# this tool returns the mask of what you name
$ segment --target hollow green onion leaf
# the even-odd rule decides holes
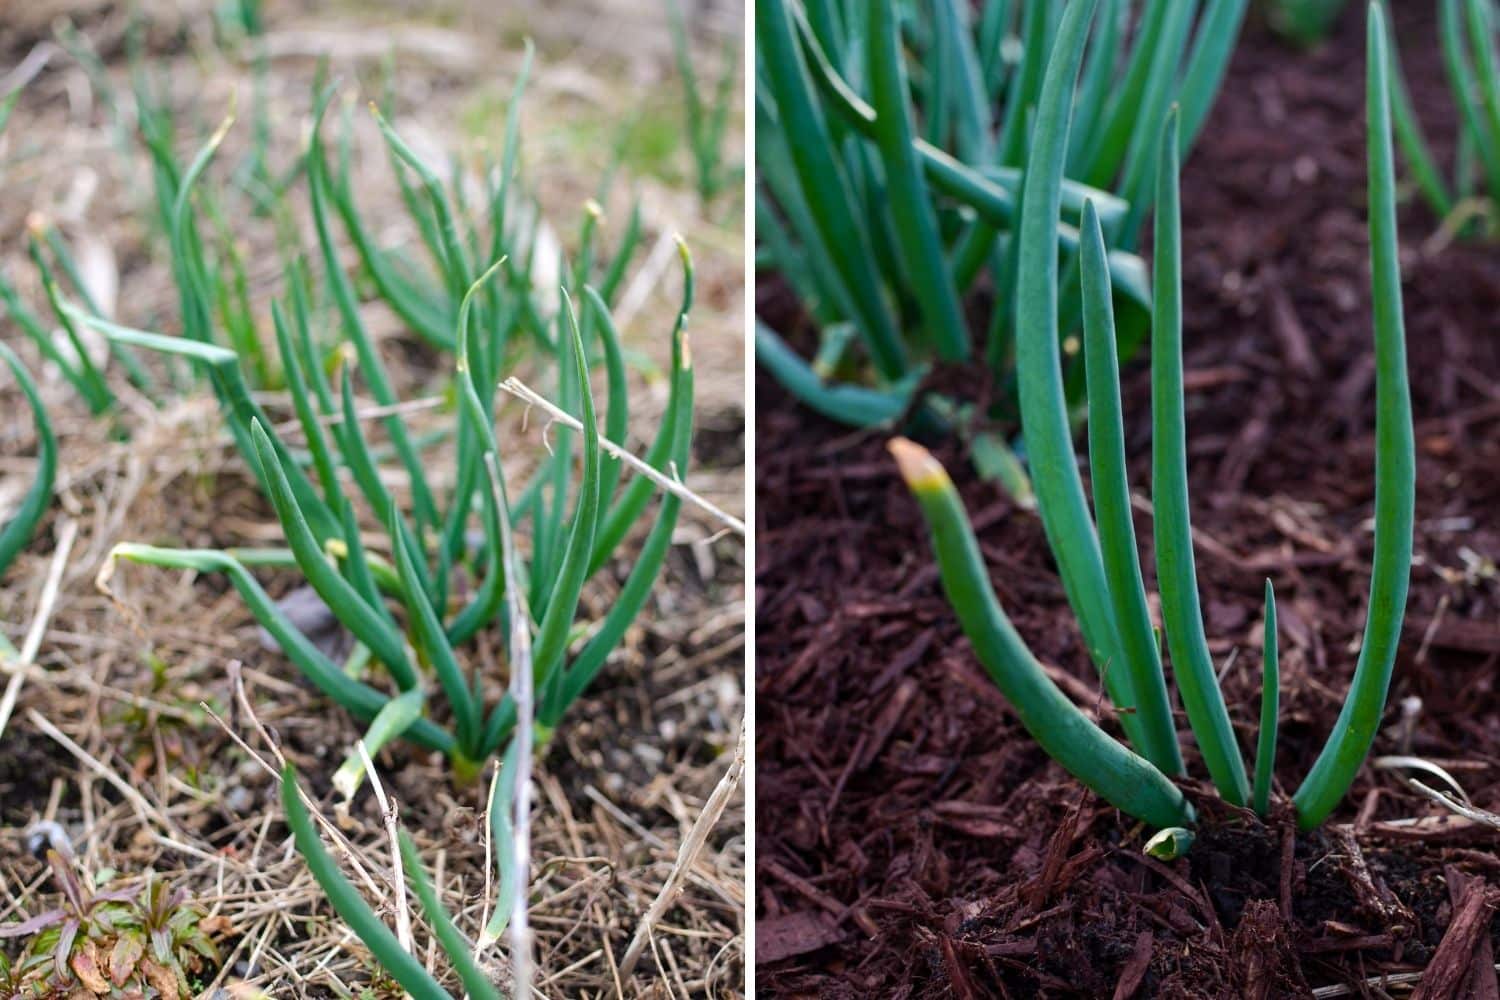
[[[290,331],[279,302],[272,302],[272,319],[287,385],[299,423],[302,428],[325,499],[333,509],[340,507],[345,500],[326,434],[314,408],[297,352],[293,347]]]
[[[480,712],[435,610],[427,598],[413,564],[413,554],[393,516],[388,528],[395,557],[396,567],[406,593],[410,627],[414,645],[424,663],[433,669],[455,716],[459,749],[473,761],[481,756],[476,749],[481,722]]]
[[[405,830],[400,830],[398,840],[404,870],[420,904],[422,913],[432,928],[434,936],[456,970],[470,1000],[500,1000],[501,995],[477,965],[470,953],[470,945],[456,927],[452,918],[443,906],[425,872],[414,842]]]
[[[624,487],[619,498],[600,521],[588,570],[590,575],[598,570],[624,538],[649,501],[655,486],[643,477],[638,476]],[[695,290],[695,275],[691,256],[685,242],[678,240],[679,255],[683,268],[683,297],[673,326],[672,339],[673,349],[672,364],[674,373],[681,365],[682,334],[686,328]],[[669,421],[664,419],[645,457],[645,462],[660,471],[666,471],[671,452],[674,429]],[[674,412],[679,403],[674,394],[679,384],[674,380],[669,387],[668,412]]]
[[[571,302],[564,293],[563,311],[568,323],[575,390],[580,398],[584,441],[580,487],[567,543],[559,562],[556,579],[543,615],[534,650],[535,679],[539,690],[558,666],[565,652],[567,639],[593,554],[599,503],[599,436],[581,336]]]
[[[1155,284],[1152,336],[1152,491],[1157,571],[1163,622],[1174,676],[1193,731],[1216,789],[1231,805],[1247,805],[1250,787],[1207,644],[1200,605],[1189,510],[1182,349],[1181,241],[1178,174],[1177,115],[1175,108],[1166,121],[1158,167],[1154,246]]]
[[[1113,667],[1130,671],[1142,721],[1143,744],[1136,749],[1169,775],[1182,774],[1182,764],[1165,683],[1165,678],[1152,626],[1137,551],[1127,472],[1115,329],[1106,266],[1103,233],[1091,203],[1086,203],[1082,229],[1083,249],[1081,267],[1083,298],[1083,323],[1088,392],[1088,440],[1095,511],[1104,571],[1117,629],[1121,662]]]
[[[1186,855],[1195,840],[1195,835],[1191,830],[1180,827],[1171,827],[1161,830],[1151,837],[1144,846],[1144,852],[1149,856],[1165,861],[1175,860]]]
[[[459,237],[454,211],[440,180],[427,164],[403,141],[373,102],[370,107],[380,130],[395,156],[414,171],[422,184],[438,226],[438,234],[441,240],[442,258],[451,294],[460,299],[471,283],[471,264]]]
[[[367,754],[372,760],[387,743],[403,734],[423,713],[424,693],[416,687],[390,700],[375,716],[361,741]],[[366,777],[363,759],[357,746],[350,751],[332,779],[333,786],[346,800],[352,798]]]
[[[902,389],[887,391],[852,385],[827,383],[770,328],[758,320],[755,326],[755,353],[757,363],[765,367],[791,395],[824,417],[856,427],[887,425],[906,412],[911,404],[915,380],[902,379]]]
[[[1254,775],[1252,803],[1256,814],[1264,818],[1268,814],[1279,722],[1279,662],[1276,607],[1273,585],[1269,579],[1265,582],[1261,711]]]
[[[598,629],[568,667],[557,694],[540,706],[540,721],[547,727],[556,728],[564,712],[590,685],[631,624],[642,610],[669,551],[682,502],[677,494],[663,494],[656,521],[638,553],[626,581]],[[671,423],[673,430],[672,464],[680,476],[685,476],[690,458],[693,419],[694,377],[687,331],[679,330],[681,343],[673,352],[678,361],[673,373],[672,403],[663,419]]]
[[[1099,544],[1084,496],[1072,440],[1072,429],[1063,386],[1058,330],[1058,265],[1055,247],[1062,172],[1068,140],[1068,115],[1094,2],[1087,0],[1067,6],[1043,80],[1034,129],[1020,227],[1016,303],[1016,363],[1022,426],[1039,512],[1070,603],[1076,613],[1090,656],[1099,669],[1133,747],[1148,745],[1130,670],[1115,669],[1119,646]]]
[[[890,445],[902,475],[920,505],[930,531],[944,590],[982,664],[1015,710],[1023,726],[1049,756],[1111,804],[1130,815],[1158,827],[1184,826],[1192,821],[1192,811],[1178,788],[1154,766],[1105,733],[1060,691],[1033,656],[1000,607],[962,502],[942,466],[921,447],[898,437]]]
[[[292,493],[279,457],[259,420],[252,422],[251,436],[266,472],[269,497],[281,523],[287,541],[309,583],[339,619],[391,672],[402,691],[418,686],[418,676],[409,659],[401,636],[330,563],[307,523]]]
[[[486,809],[499,879],[495,900],[495,910],[481,933],[480,946],[487,946],[502,936],[513,914],[516,894],[525,890],[519,883],[519,872],[515,862],[513,843],[515,832],[510,809],[514,798],[517,778],[520,744],[512,738],[491,786]]]
[[[340,560],[346,577],[354,588],[394,631],[397,626],[383,599],[374,567],[378,564],[365,549],[352,503],[346,497],[342,500],[340,511],[343,534],[340,539],[329,539],[324,548]],[[381,568],[389,586],[395,576],[394,567],[386,566]],[[394,587],[388,587],[390,591],[401,595],[402,590],[397,582]]]
[[[605,423],[605,439],[619,447],[624,447],[629,420],[628,389],[625,367],[618,329],[602,296],[590,285],[584,285],[582,290],[585,304],[585,315],[590,317],[598,330],[604,355],[608,389]],[[601,458],[601,523],[614,499],[620,476],[622,462],[616,455],[606,452]]]
[[[51,500],[57,470],[57,442],[51,423],[35,383],[17,355],[6,344],[0,343],[0,355],[15,377],[31,409],[38,445],[38,458],[35,478],[11,518],[0,531],[0,576],[4,573],[22,549],[30,543]]]
[[[894,6],[886,3],[871,4],[867,59],[875,104],[883,109],[876,121],[875,136],[885,171],[888,202],[898,238],[897,246],[920,307],[930,340],[936,345],[939,355],[946,360],[962,360],[969,355],[968,329],[951,274],[947,269],[935,211],[913,145],[912,115],[907,100],[908,88]]]
[[[1249,0],[1211,0],[1201,20],[1193,46],[1177,90],[1181,110],[1182,148],[1185,152],[1192,150],[1219,92],[1247,11]]]
[[[1415,111],[1401,68],[1396,44],[1388,29],[1387,35],[1390,46],[1390,70],[1391,100],[1395,139],[1421,193],[1437,216],[1446,217],[1453,211],[1454,201],[1430,148]]]
[[[1368,20],[1369,219],[1376,372],[1375,546],[1368,612],[1362,644],[1350,689],[1330,737],[1294,797],[1299,824],[1305,829],[1318,825],[1344,796],[1368,753],[1383,714],[1405,611],[1413,546],[1415,495],[1415,446],[1406,358],[1399,260],[1387,58],[1383,18],[1378,4],[1372,4]]]

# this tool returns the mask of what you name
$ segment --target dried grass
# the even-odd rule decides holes
[[[300,681],[281,657],[258,648],[253,622],[223,581],[133,568],[116,577],[114,604],[91,584],[108,547],[124,539],[189,545],[272,544],[280,531],[222,432],[213,401],[200,393],[157,410],[126,394],[123,440],[44,372],[42,381],[63,449],[55,511],[0,587],[0,626],[15,640],[37,612],[57,524],[70,517],[78,531],[40,649],[0,743],[0,923],[36,910],[53,891],[26,841],[38,823],[60,823],[86,872],[166,875],[238,930],[216,989],[242,980],[277,997],[355,995],[370,980],[366,951],[337,924],[288,841],[271,777],[201,707],[207,705],[251,748],[267,753],[234,703],[226,664],[239,658],[260,720],[326,803],[330,773],[359,733],[346,717]],[[532,925],[537,947],[539,993],[545,997],[742,995],[745,846],[743,797],[734,795],[632,978],[622,982],[618,960],[675,866],[679,845],[730,763],[743,709],[743,546],[710,518],[685,511],[675,550],[649,611],[594,689],[575,709],[536,772]],[[39,301],[19,233],[30,210],[46,211],[75,239],[92,238],[109,249],[118,269],[121,320],[142,325],[171,321],[175,293],[142,219],[147,182],[139,155],[125,161],[83,73],[55,54],[33,79],[0,146],[0,264],[32,302]],[[743,508],[742,238],[735,205],[730,226],[701,222],[690,189],[640,180],[648,240],[682,230],[696,253],[700,293],[693,324],[704,445],[688,485],[737,515]],[[475,937],[486,900],[480,788],[453,789],[440,762],[400,747],[377,758],[384,782],[462,930]],[[641,73],[617,54],[548,43],[551,20],[538,29],[543,54],[527,117],[539,121],[583,99],[628,102],[630,90],[610,73]],[[405,116],[444,136],[470,94],[508,84],[505,58],[476,63],[399,57]],[[182,114],[208,123],[250,82],[247,69],[177,47],[152,49],[171,74]],[[306,114],[313,59],[293,53],[272,58],[273,150],[295,149]],[[539,161],[533,149],[526,164],[560,226],[592,191],[598,164]],[[390,888],[390,841],[368,790],[357,799],[342,835],[376,885]],[[393,317],[369,310],[403,399],[427,395],[434,359],[401,336]],[[647,291],[623,334],[636,346],[662,359],[676,290],[668,274]],[[0,512],[31,468],[30,426],[0,420]],[[346,38],[362,34],[353,8],[310,16],[270,5],[274,40],[284,20]],[[59,2],[108,54],[119,50],[118,17]],[[358,184],[376,202],[399,205],[383,156],[365,155]],[[46,34],[16,23],[0,39],[4,67],[17,66]],[[517,405],[509,440],[516,467],[544,448],[539,425],[522,428]],[[366,55],[341,56],[333,68],[351,82],[375,77]],[[665,395],[641,384],[641,435],[648,434]],[[239,234],[251,249],[270,246],[271,233],[256,219]],[[613,596],[608,581],[585,594],[589,610],[605,609]],[[249,134],[243,125],[232,134],[222,159],[236,163]],[[377,221],[383,241],[402,237],[400,211]],[[501,40],[457,32],[488,51],[509,51]],[[430,936],[417,926],[417,955],[435,961]],[[17,413],[18,395],[0,386],[0,413]],[[656,79],[668,86],[669,51],[660,45]],[[276,276],[267,268],[251,276],[268,298]],[[474,646],[475,657],[495,658],[494,635]],[[189,14],[178,41],[203,38]],[[361,125],[361,150],[378,149]],[[590,38],[609,34],[593,16]]]

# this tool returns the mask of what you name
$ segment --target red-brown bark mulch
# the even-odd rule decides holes
[[[979,666],[941,593],[920,516],[875,433],[856,433],[809,415],[763,375],[758,379],[757,964],[762,995],[824,997],[1243,996],[1400,995],[1419,979],[1421,995],[1494,998],[1500,832],[1455,818],[1407,785],[1401,772],[1366,768],[1327,827],[1302,836],[1282,816],[1265,826],[1220,806],[1203,785],[1190,788],[1204,818],[1190,858],[1167,865],[1142,855],[1143,829],[1084,790],[1037,750]],[[1373,380],[1364,211],[1363,6],[1352,4],[1331,43],[1299,55],[1250,24],[1183,184],[1190,473],[1205,621],[1242,747],[1252,755],[1259,705],[1261,585],[1270,576],[1279,594],[1283,680],[1278,790],[1289,794],[1316,756],[1347,689],[1364,620],[1371,556]],[[1500,590],[1493,561],[1500,549],[1500,259],[1495,246],[1424,247],[1438,223],[1415,205],[1402,214],[1406,311],[1419,452],[1416,554],[1408,618],[1377,754],[1410,753],[1446,766],[1480,808],[1500,808]],[[1037,520],[973,475],[957,446],[936,443],[971,512],[1003,604],[1040,659],[1088,705],[1098,689]],[[1403,4],[1396,29],[1415,99],[1441,150],[1453,142],[1430,5]],[[1140,358],[1124,373],[1133,488],[1149,496],[1149,384]],[[784,324],[792,318],[783,293],[763,279],[761,313]],[[1149,588],[1154,586],[1149,517],[1137,523]]]

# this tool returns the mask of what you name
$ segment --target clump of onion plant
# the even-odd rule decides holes
[[[1500,234],[1500,41],[1497,37],[1496,11],[1490,0],[1438,0],[1438,20],[1446,81],[1459,117],[1458,145],[1453,172],[1446,178],[1433,155],[1404,83],[1395,46],[1391,47],[1392,104],[1396,138],[1402,157],[1423,200],[1451,233],[1492,239]]]
[[[688,144],[694,161],[696,185],[701,203],[708,204],[741,175],[740,169],[725,163],[723,146],[738,67],[738,50],[734,39],[727,40],[723,48],[723,66],[711,97],[705,99],[694,64],[679,0],[667,0],[667,11],[675,61],[682,84]]]
[[[0,342],[0,357],[13,374],[31,410],[38,446],[38,459],[35,477],[20,503],[0,530],[0,576],[31,541],[50,502],[57,469],[57,441],[36,385],[26,368],[11,348]],[[0,645],[6,641],[0,635]]]
[[[1052,238],[1068,143],[1068,118],[1088,27],[1087,4],[1066,12],[1040,93],[1022,215],[1017,320],[1021,418],[1042,521],[1082,635],[1119,715],[1126,742],[1114,739],[1067,699],[1037,663],[999,605],[962,503],[942,466],[919,446],[899,438],[891,448],[928,521],[945,591],[981,661],[1043,749],[1099,795],[1130,815],[1169,831],[1151,849],[1166,854],[1185,849],[1195,812],[1171,778],[1183,774],[1158,642],[1149,613],[1136,549],[1126,474],[1116,338],[1099,212],[1084,205],[1082,283],[1090,458],[1094,493],[1092,517],[1080,482],[1063,388],[1056,323],[1058,276]],[[1375,553],[1365,634],[1348,696],[1318,760],[1291,799],[1301,827],[1320,824],[1343,797],[1372,745],[1387,696],[1405,605],[1413,542],[1414,450],[1398,264],[1390,96],[1384,23],[1379,4],[1371,4],[1368,25],[1369,218],[1376,369]],[[1192,549],[1186,467],[1182,339],[1180,208],[1177,174],[1179,117],[1174,111],[1167,119],[1159,150],[1152,351],[1152,503],[1163,629],[1177,688],[1212,782],[1226,802],[1267,811],[1275,748],[1277,675],[1273,592],[1267,583],[1264,709],[1252,790],[1206,644]]]
[[[427,260],[378,244],[353,179],[353,117],[344,114],[332,163],[321,132],[336,89],[317,84],[310,147],[282,177],[267,179],[267,126],[255,121],[251,159],[260,165],[229,187],[210,183],[209,171],[236,120],[233,109],[186,161],[178,156],[178,126],[167,103],[141,65],[133,73],[136,134],[149,156],[155,226],[164,242],[178,298],[173,336],[191,344],[225,348],[240,357],[247,387],[258,390],[290,387],[273,349],[277,338],[255,298],[242,242],[228,221],[239,212],[241,192],[268,210],[279,232],[285,296],[300,297],[309,313],[325,305],[291,234],[297,228],[290,197],[295,181],[305,181],[322,266],[341,275],[328,280],[332,306],[346,330],[358,322],[349,316],[360,304],[359,284],[342,270],[338,241],[340,227],[359,256],[358,274],[413,334],[438,350],[456,354],[456,314],[465,292],[485,261],[502,260],[498,279],[481,289],[475,309],[491,315],[497,333],[487,344],[490,366],[533,347],[556,350],[551,331],[560,316],[542,255],[553,253],[540,207],[520,182],[520,106],[531,70],[529,45],[509,104],[499,156],[483,152],[480,201],[473,201],[462,161],[454,159],[449,183],[403,141],[389,121],[391,107],[374,111],[404,205]],[[88,315],[106,318],[83,281],[64,238],[45,218],[32,217],[29,250],[61,339],[23,299],[14,285],[0,274],[0,302],[11,319],[59,369],[95,413],[106,413],[117,401],[106,368],[116,358],[129,379],[151,399],[162,389],[129,343],[110,336],[100,357],[86,351],[77,309],[68,308],[70,292]],[[591,284],[606,305],[613,306],[642,238],[639,203],[634,201],[620,240],[612,249],[601,245],[601,211],[591,201],[571,263],[558,251],[558,277],[576,289]],[[393,387],[362,341],[351,337],[377,406],[397,404]],[[410,474],[418,464],[417,449],[396,421],[385,422],[393,447]],[[84,61],[92,57],[80,41],[67,35],[69,50]],[[321,357],[331,348],[314,337],[313,352]],[[431,512],[427,496],[417,497],[426,514]],[[601,185],[600,201],[612,180],[612,172]]]
[[[608,450],[623,448],[630,418],[625,353],[608,307],[641,234],[634,214],[617,254],[606,260],[596,246],[601,212],[590,202],[573,259],[559,260],[560,305],[539,302],[532,271],[541,213],[517,211],[518,106],[528,72],[523,68],[507,119],[504,146],[482,213],[464,212],[460,183],[450,189],[373,108],[412,215],[435,265],[429,275],[370,238],[350,176],[347,124],[334,167],[322,144],[322,123],[335,92],[320,89],[304,164],[322,273],[298,258],[286,267],[286,294],[270,308],[275,350],[260,347],[256,329],[221,343],[211,331],[208,267],[192,222],[193,190],[222,139],[222,126],[171,186],[185,330],[177,336],[131,329],[58,297],[59,316],[102,332],[113,348],[148,351],[186,361],[208,377],[234,442],[283,524],[287,548],[272,550],[181,550],[134,544],[118,545],[113,558],[229,575],[259,622],[310,680],[370,726],[369,749],[400,735],[448,755],[465,778],[507,744],[516,716],[509,696],[487,705],[484,679],[468,675],[461,649],[481,631],[504,617],[507,588],[521,588],[536,619],[537,727],[546,733],[592,680],[645,602],[666,555],[681,499],[666,497],[617,601],[581,646],[575,643],[575,617],[584,582],[609,561],[652,498],[648,479],[622,480],[622,461]],[[339,261],[334,218],[342,220],[374,291],[422,338],[454,359],[449,398],[458,402],[446,431],[456,450],[455,482],[442,500],[364,318],[355,282]],[[517,497],[506,496],[492,426],[497,382],[527,356],[556,371],[556,403],[581,420],[582,435],[563,426],[551,435],[550,456]],[[693,382],[685,326],[693,291],[691,260],[683,246],[684,299],[673,334],[668,408],[644,461],[665,473],[684,474],[690,449]],[[296,568],[357,642],[353,663],[336,664],[296,627],[250,572],[255,567]],[[356,376],[384,414],[378,419],[408,486],[407,510],[387,486],[382,458],[366,437],[355,395]],[[252,390],[264,370],[284,378],[303,441],[297,450],[281,439]],[[504,519],[530,525],[530,563],[516,579],[504,572],[499,533]],[[602,435],[596,426],[588,370],[598,365],[607,374]],[[317,302],[332,302],[339,342],[318,342]],[[366,541],[356,509],[361,502],[387,534],[378,545]],[[440,692],[447,708],[446,727],[429,718],[430,697]],[[395,690],[366,683],[369,663],[384,671]],[[340,772],[350,793],[360,771]],[[156,169],[174,173],[164,150]],[[479,274],[481,253],[496,261]],[[582,300],[576,316],[569,294]]]
[[[388,488],[356,407],[351,364],[342,367],[337,397],[311,351],[307,317],[294,296],[290,317],[278,302],[272,309],[284,366],[313,473],[310,478],[249,392],[238,358],[229,350],[87,320],[122,343],[183,354],[203,364],[225,401],[225,420],[276,510],[288,547],[276,550],[182,550],[130,543],[116,545],[110,559],[227,574],[257,620],[312,682],[370,727],[365,743],[371,752],[398,735],[448,755],[461,779],[475,775],[479,766],[506,746],[516,722],[516,705],[509,693],[487,706],[486,685],[460,650],[482,630],[507,619],[506,592],[520,589],[535,620],[534,661],[538,729],[545,737],[592,680],[645,603],[664,562],[681,501],[667,495],[621,591],[604,619],[577,644],[575,620],[584,583],[612,558],[649,503],[655,487],[643,476],[622,482],[622,462],[600,443],[623,449],[630,413],[622,347],[603,299],[591,286],[581,289],[595,339],[586,347],[574,310],[566,304],[558,320],[555,361],[560,406],[579,417],[582,436],[563,426],[552,434],[550,454],[525,488],[512,499],[499,473],[503,456],[492,429],[497,379],[494,316],[480,306],[480,289],[498,270],[497,264],[471,283],[458,310],[459,349],[452,390],[459,401],[451,430],[457,448],[455,481],[442,507],[422,463],[408,465],[413,502],[408,513]],[[690,260],[684,247],[684,301],[674,328],[669,403],[644,461],[666,474],[684,474],[690,452],[693,379],[685,327],[693,286]],[[294,625],[249,571],[253,566],[295,567],[357,642],[353,663],[336,664]],[[531,562],[508,575],[502,551],[502,522],[530,524]],[[598,429],[588,371],[590,348],[609,373],[603,435]],[[354,505],[362,501],[386,531],[376,552],[361,529]],[[380,363],[354,310],[345,314],[357,355]],[[367,662],[378,665],[395,689],[378,689],[361,679]],[[438,694],[446,705],[447,725],[436,723],[427,711]],[[476,550],[469,531],[475,514],[480,527]]]
[[[756,358],[801,402],[825,416],[861,427],[908,419],[910,423],[964,427],[1014,417],[1015,309],[1023,167],[1031,144],[1031,118],[1061,19],[1076,6],[1094,10],[1096,0],[1034,2],[830,4],[767,0],[756,4],[757,267],[781,275],[819,331],[814,357],[803,358],[769,324],[756,322]],[[1214,100],[1245,12],[1246,0],[1208,4],[1154,0],[1143,5],[1106,0],[1072,111],[1077,141],[1064,162],[1063,198],[1045,224],[1065,258],[1066,288],[1056,320],[1070,350],[1066,381],[1071,401],[1081,396],[1083,369],[1078,347],[1079,222],[1085,201],[1093,202],[1111,249],[1107,262],[1119,308],[1122,353],[1133,353],[1148,328],[1150,293],[1146,269],[1133,249],[1151,203],[1156,162],[1151,146],[1173,101],[1180,103],[1184,150],[1190,148]],[[996,412],[972,413],[961,402],[933,398],[913,412],[914,392],[932,361],[967,362],[973,353],[967,304],[987,281],[993,308],[983,341],[984,363],[1003,390]],[[990,435],[974,453],[981,470],[1011,467],[1003,441]]]
[[[216,968],[220,961],[217,942],[229,928],[223,917],[208,917],[181,887],[175,890],[163,879],[154,877],[97,892],[80,878],[73,864],[55,850],[48,852],[48,865],[63,897],[62,905],[15,924],[0,926],[0,939],[20,939],[20,950],[13,958],[0,951],[0,995],[7,1000],[76,1000],[81,997],[155,997],[164,1000],[186,1000],[199,994],[203,974]]]
[[[60,309],[60,296],[54,269],[60,269],[73,284],[78,294],[86,298],[90,294],[81,279],[77,265],[60,233],[41,216],[33,214],[27,221],[28,252],[39,269],[47,299],[58,320],[60,337],[54,337],[53,330],[24,303],[15,287],[5,275],[0,274],[0,303],[11,320],[35,344],[39,351],[79,393],[94,413],[102,413],[113,404],[114,398],[95,359],[86,349],[76,325]],[[0,100],[0,134],[4,133],[21,94],[19,88]],[[145,377],[132,358],[124,358],[133,378]],[[7,352],[7,361],[15,371],[14,355]],[[18,373],[24,389],[30,382]],[[0,572],[5,561],[0,560]]]

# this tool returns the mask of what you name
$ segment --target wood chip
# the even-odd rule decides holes
[[[829,914],[816,911],[803,911],[756,922],[755,958],[756,964],[766,964],[808,953],[843,940],[848,934],[839,925],[839,921]]]
[[[1485,881],[1476,877],[1465,885],[1452,919],[1411,1000],[1441,1000],[1458,996],[1459,988],[1470,973],[1475,950],[1480,937],[1487,929],[1495,905]]]
[[[1489,935],[1480,933],[1471,962],[1471,971],[1461,995],[1470,1000],[1500,1000],[1500,982],[1497,978],[1493,948]],[[1461,907],[1464,894],[1472,882],[1482,883],[1482,879],[1465,874],[1452,865],[1446,865],[1444,870],[1450,901],[1456,912]]]
[[[1132,954],[1120,971],[1120,977],[1113,995],[1113,1000],[1130,1000],[1141,986],[1149,969],[1153,953],[1154,933],[1147,928],[1138,935]]]

